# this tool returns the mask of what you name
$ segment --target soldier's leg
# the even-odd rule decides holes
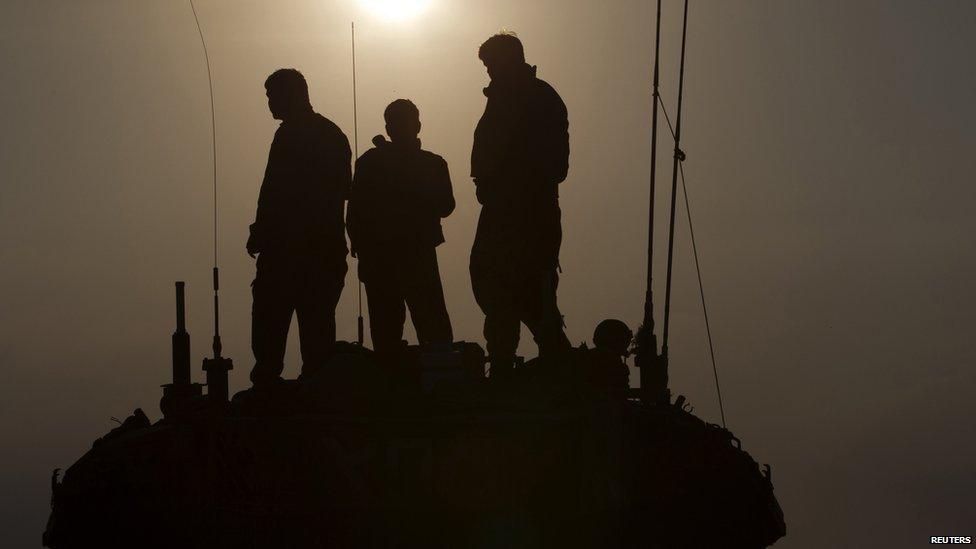
[[[520,293],[523,298],[519,301],[522,306],[521,318],[532,333],[539,347],[539,356],[544,359],[553,355],[557,355],[570,348],[571,344],[565,334],[562,316],[557,304],[556,290],[558,283],[558,273],[554,269],[537,272],[527,276],[523,280]]]
[[[520,337],[520,321],[513,314],[486,313],[484,328],[484,334],[489,361],[491,365],[491,377],[505,376],[513,370],[516,353]]]
[[[383,276],[379,275],[373,276],[364,283],[367,297],[370,331],[374,349],[377,353],[384,354],[396,353],[400,350],[406,313],[403,296],[395,276],[390,272]]]
[[[513,297],[497,272],[481,268],[473,261],[471,270],[472,288],[477,302],[485,315],[484,334],[488,356],[491,365],[492,377],[503,376],[512,371],[520,336],[520,324],[518,313],[513,304]]]
[[[436,343],[453,343],[453,332],[445,301],[437,260],[436,249],[431,249],[418,258],[414,278],[404,285],[404,297],[417,333],[419,344]]]
[[[557,199],[554,195],[549,202],[541,203],[532,220],[532,237],[526,264],[537,265],[534,269],[523,269],[518,291],[524,296],[518,301],[522,308],[520,317],[533,334],[539,346],[539,356],[544,359],[551,355],[557,355],[571,346],[564,332],[562,316],[557,305],[556,291],[558,284],[558,260],[562,237],[561,224],[561,214]]]
[[[289,327],[294,309],[289,281],[267,261],[262,261],[259,257],[256,279],[252,283],[252,320],[251,341],[252,349],[255,359],[255,364],[250,374],[251,381],[256,385],[269,382],[279,378],[283,370],[283,364]]]
[[[476,301],[485,315],[484,334],[493,376],[503,376],[512,370],[520,335],[520,323],[517,309],[514,303],[517,297],[513,296],[509,286],[512,272],[520,268],[517,260],[513,261],[512,245],[520,239],[517,228],[512,226],[512,212],[493,210],[486,205],[482,210],[471,255],[470,268],[472,288]]]
[[[331,358],[336,338],[336,328],[335,311],[343,289],[347,267],[344,257],[341,261],[336,260],[316,264],[304,272],[296,308],[302,358],[301,375],[306,376],[311,375],[315,370],[323,366]]]

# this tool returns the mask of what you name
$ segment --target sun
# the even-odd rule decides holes
[[[390,20],[404,20],[417,16],[428,8],[432,0],[360,0],[360,3],[367,9],[382,18]]]

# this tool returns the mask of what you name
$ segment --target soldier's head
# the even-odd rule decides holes
[[[627,357],[630,353],[629,348],[633,337],[633,333],[625,323],[616,319],[607,319],[599,323],[594,331],[593,340],[594,346],[598,349],[604,350],[620,356]]]
[[[478,57],[485,65],[489,75],[492,80],[500,79],[504,80],[524,65],[525,61],[523,46],[520,40],[514,33],[502,32],[492,36],[481,45],[478,52]]]
[[[266,94],[268,98],[268,105],[273,117],[279,120],[285,120],[297,114],[311,111],[307,82],[302,74],[298,70],[291,68],[275,70],[265,81]]]
[[[421,128],[421,124],[419,116],[419,110],[413,102],[407,99],[397,99],[388,105],[384,112],[387,133],[393,142],[409,142],[416,139],[419,134]]]

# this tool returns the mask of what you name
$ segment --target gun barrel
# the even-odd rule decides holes
[[[176,288],[176,310],[177,332],[185,332],[185,282],[181,281],[177,281],[175,284]]]
[[[190,384],[190,339],[185,327],[185,284],[182,280],[175,283],[176,289],[177,326],[172,338],[172,377],[174,385],[182,386]]]

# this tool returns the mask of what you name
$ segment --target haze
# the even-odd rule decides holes
[[[693,1],[690,10],[683,142],[690,195],[729,425],[755,458],[772,464],[776,492],[787,515],[788,535],[776,548],[919,547],[936,535],[974,536],[976,479],[974,328],[976,121],[976,77],[970,56],[976,49],[976,3],[962,2]],[[194,365],[209,351],[211,328],[212,207],[209,103],[204,59],[186,2],[62,1],[5,1],[0,9],[0,108],[5,126],[0,137],[0,424],[0,529],[5,547],[37,547],[47,517],[51,469],[67,467],[136,406],[157,419],[161,384],[167,382],[174,317],[173,280],[186,280]],[[356,19],[360,153],[382,128],[382,108],[394,98],[410,98],[421,108],[423,146],[447,158],[459,208],[445,223],[447,243],[438,252],[456,338],[481,342],[481,315],[472,297],[466,266],[478,209],[468,172],[472,132],[484,106],[487,76],[475,53],[481,41],[502,28],[516,31],[525,44],[527,59],[560,92],[570,111],[571,176],[561,187],[564,233],[560,301],[573,342],[588,341],[596,322],[611,316],[638,325],[645,288],[653,2],[554,0],[480,2],[437,0],[414,19],[386,20],[351,2],[199,0],[197,6],[212,55],[217,118],[222,329],[225,354],[235,359],[231,391],[247,386],[252,262],[243,249],[276,122],[269,117],[262,83],[279,67],[297,67],[308,77],[313,106],[353,137],[349,21]],[[679,208],[671,341],[671,388],[689,399],[702,418],[719,421],[686,219]],[[674,115],[681,4],[667,0],[663,24],[662,95]],[[356,282],[352,269],[338,313],[340,339],[355,340]],[[665,205],[671,175],[666,128],[662,122],[658,201]],[[285,376],[297,376],[299,360],[293,331]],[[666,213],[659,208],[656,250],[665,251]],[[663,300],[664,263],[656,265],[657,295]],[[521,354],[535,354],[525,329]]]

